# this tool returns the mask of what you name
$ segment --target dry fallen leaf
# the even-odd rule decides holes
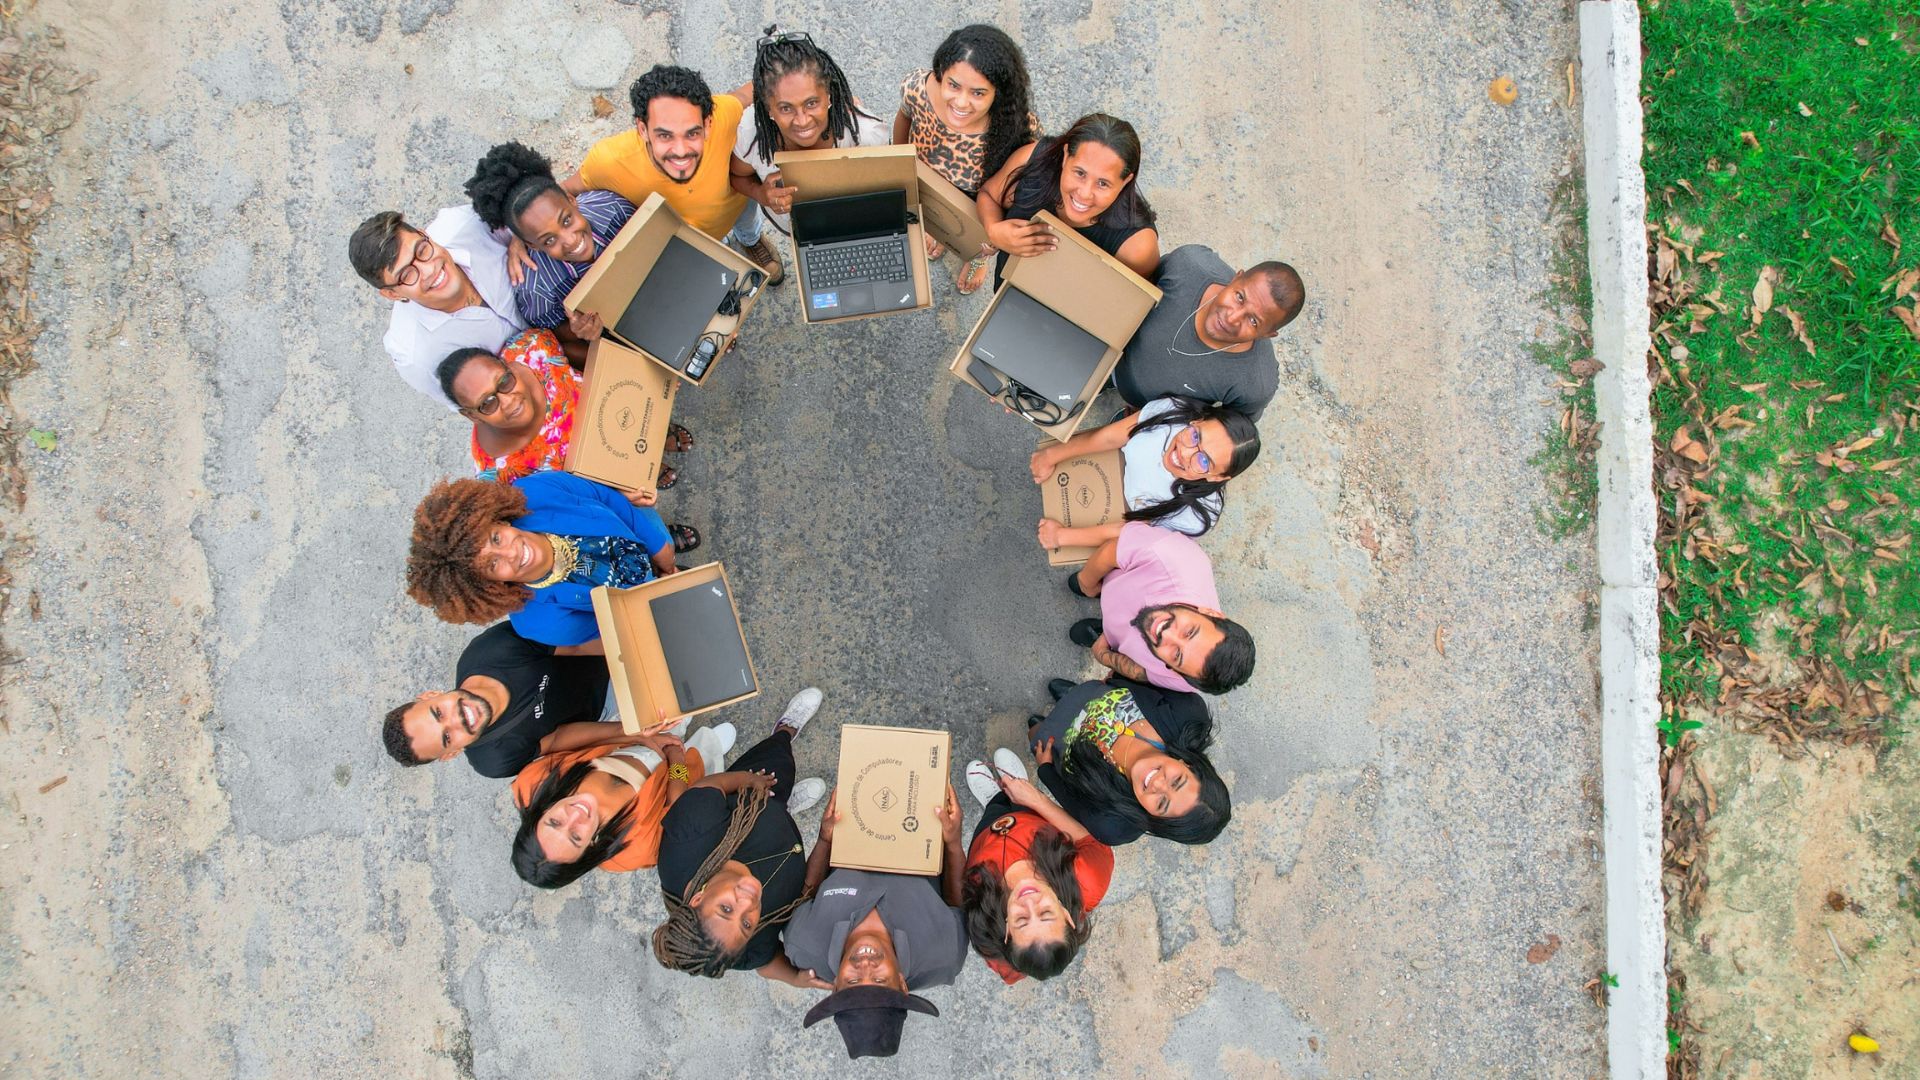
[[[1570,363],[1570,372],[1578,379],[1589,379],[1604,369],[1604,364],[1592,358],[1583,358]]]
[[[403,70],[406,75],[411,76],[414,74],[414,68],[412,64],[409,63],[404,65]]]
[[[1740,132],[1740,137],[1742,141],[1755,150],[1762,149],[1755,133],[1749,130]]]
[[[1855,280],[1856,276],[1854,272],[1849,265],[1837,257],[1829,256],[1829,262],[1842,273],[1848,282],[1851,283]]]
[[[601,94],[595,94],[592,99],[591,106],[593,114],[596,118],[604,118],[612,114],[614,107],[611,101]]]
[[[1434,645],[1438,653],[1444,657],[1446,653],[1446,644],[1449,634],[1447,626],[1441,625],[1436,627],[1434,634]]]
[[[1804,318],[1796,311],[1790,307],[1783,305],[1778,309],[1789,321],[1794,336],[1803,344],[1810,356],[1817,355],[1815,346],[1808,334]]]
[[[1549,933],[1543,941],[1534,943],[1527,951],[1526,958],[1530,964],[1541,964],[1552,958],[1559,950],[1562,944],[1561,940],[1557,935]]]
[[[1513,104],[1517,98],[1517,87],[1513,79],[1504,75],[1491,81],[1487,91],[1489,97],[1493,102],[1504,106]]]
[[[38,787],[39,793],[44,795],[66,783],[69,777],[64,774]]]
[[[1814,111],[1804,102],[1798,102],[1797,107],[1800,114],[1804,117],[1811,117]]]
[[[1907,328],[1916,339],[1920,339],[1920,314],[1916,310],[1920,305],[1913,307],[1896,307],[1892,309],[1893,313]]]
[[[1878,237],[1893,248],[1893,254],[1890,262],[1898,263],[1902,243],[1900,235],[1893,225],[1890,219],[1883,215],[1883,227]]]
[[[1771,309],[1774,298],[1774,287],[1778,279],[1778,272],[1771,266],[1763,266],[1752,292],[1752,324],[1757,326],[1766,312]]]

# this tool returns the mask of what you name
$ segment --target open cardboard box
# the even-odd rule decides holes
[[[741,276],[760,268],[746,257],[685,223],[656,192],[646,199],[565,298],[564,304],[569,312],[591,312],[600,315],[603,323],[603,337],[660,365],[675,376],[698,385],[711,376],[735,340],[739,328],[765,288],[742,300],[737,318],[716,317],[716,322],[732,321],[732,328],[726,331],[724,343],[699,379],[688,376],[684,371],[642,349],[614,329],[669,242],[675,236]]]
[[[796,249],[796,273],[800,280],[802,320],[809,325],[825,325],[928,309],[932,303],[924,245],[918,159],[913,145],[883,145],[777,152],[772,162],[786,185],[796,188],[795,202],[897,189],[905,191],[909,219],[907,245],[908,263],[913,280],[915,305],[888,311],[814,319],[805,299],[810,292],[804,262]]]
[[[565,459],[565,471],[629,492],[654,490],[663,456],[678,381],[672,372],[645,355],[604,336],[589,345],[571,442]]]
[[[1010,257],[992,303],[957,351],[948,369],[953,376],[986,395],[987,390],[967,373],[975,343],[1009,289],[1018,289],[1106,344],[1107,349],[1075,401],[1085,405],[1077,415],[1053,425],[1034,425],[1055,441],[1066,442],[1091,412],[1092,401],[1108,378],[1138,327],[1161,297],[1160,290],[1048,212],[1042,211],[1034,217],[1049,226],[1059,241],[1054,251],[1033,258]]]
[[[670,594],[719,582],[732,602],[732,591],[721,562],[712,562],[626,589],[594,588],[591,595],[624,732],[628,734],[649,734],[672,726],[689,717],[752,698],[759,693],[757,678],[748,655],[748,676],[752,688],[736,696],[690,711],[681,709],[661,641],[662,631],[652,616],[651,601]],[[745,636],[734,604],[734,623],[744,651]]]
[[[1120,521],[1126,512],[1123,484],[1122,452],[1116,449],[1072,457],[1057,466],[1051,479],[1041,486],[1042,516],[1069,528],[1089,528]],[[1096,548],[1084,546],[1067,546],[1048,551],[1049,565],[1060,567],[1082,565],[1090,558]],[[1040,445],[1041,450],[1058,443],[1047,438]]]
[[[837,779],[839,822],[834,829],[830,865],[875,871],[930,875],[940,873],[943,849],[939,811],[949,786],[950,733],[936,730],[845,724],[842,728]]]

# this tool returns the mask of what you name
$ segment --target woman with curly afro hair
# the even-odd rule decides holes
[[[596,586],[628,588],[676,571],[675,556],[700,546],[700,533],[685,524],[666,525],[653,509],[635,506],[620,492],[569,473],[538,472],[505,485],[479,479],[444,481],[435,485],[416,509],[406,573],[408,595],[447,622],[485,624],[507,615],[521,637],[557,647],[598,643],[599,633],[590,594]]]
[[[477,216],[492,230],[508,230],[517,241],[507,265],[519,311],[531,327],[555,330],[570,361],[577,366],[584,363],[586,345],[601,335],[600,317],[591,313],[568,313],[562,301],[636,210],[633,204],[614,192],[591,190],[574,196],[557,182],[549,160],[520,142],[506,142],[490,148],[464,186]]]

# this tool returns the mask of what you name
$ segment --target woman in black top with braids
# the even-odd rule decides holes
[[[1013,153],[1002,168],[983,185],[976,200],[983,224],[1000,255],[996,261],[996,279],[1009,255],[1033,258],[1052,250],[1057,242],[1032,216],[1045,209],[1144,278],[1151,280],[1159,267],[1160,257],[1154,213],[1137,184],[1142,152],[1138,135],[1130,123],[1099,112],[1080,118],[1059,136],[1043,137]]]
[[[748,117],[740,124],[735,144],[732,183],[735,189],[762,205],[780,230],[790,232],[788,216],[797,188],[782,186],[771,161],[777,152],[859,145],[885,145],[892,140],[888,123],[861,110],[839,65],[805,33],[776,33],[777,27],[769,26],[757,47],[752,75],[753,101]]]

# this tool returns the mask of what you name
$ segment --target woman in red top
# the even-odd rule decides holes
[[[996,750],[994,767],[977,760],[968,764],[967,785],[985,809],[970,846],[963,884],[963,907],[968,935],[975,950],[1008,985],[1028,976],[1043,980],[1061,973],[1071,962],[1091,933],[1090,912],[1100,903],[1111,881],[1114,866],[1113,849],[1092,838],[1078,822],[1027,780],[1024,766],[1010,749]]]

